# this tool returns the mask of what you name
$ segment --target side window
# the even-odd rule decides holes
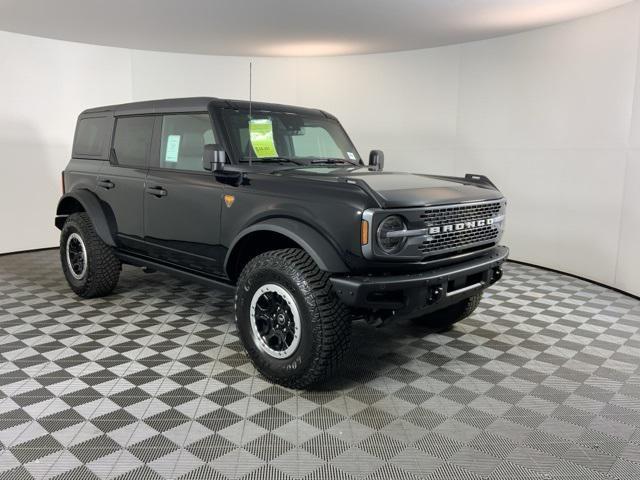
[[[204,145],[216,143],[215,135],[213,131],[209,114],[176,114],[163,116],[160,157],[159,164],[161,168],[192,171],[204,171],[202,164]]]
[[[78,123],[73,149],[73,154],[77,155],[93,157],[105,157],[107,153],[111,133],[112,121],[112,117],[89,117],[80,119]]]
[[[154,122],[154,117],[144,117],[122,117],[117,119],[113,147],[115,151],[118,165],[138,168],[145,167],[147,154],[151,141]]]

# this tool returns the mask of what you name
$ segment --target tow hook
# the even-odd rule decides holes
[[[443,287],[439,285],[435,285],[428,288],[428,292],[426,300],[427,305],[431,305],[435,303],[442,297],[443,291]]]
[[[503,270],[499,267],[495,267],[492,271],[492,273],[490,283],[493,284],[495,283],[502,278],[503,274]]]

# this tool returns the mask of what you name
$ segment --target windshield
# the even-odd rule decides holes
[[[324,117],[285,112],[253,111],[250,117],[248,110],[224,109],[223,118],[233,148],[241,161],[288,161],[301,164],[329,163],[359,164],[360,158],[353,145],[338,122]]]

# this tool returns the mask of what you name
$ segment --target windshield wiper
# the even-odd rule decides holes
[[[288,162],[293,163],[299,165],[308,165],[304,162],[299,160],[285,157],[267,157],[265,158],[254,158],[250,160],[246,158],[240,161],[247,162],[251,161],[257,164],[266,163],[277,163]]]
[[[359,165],[355,162],[340,158],[316,158],[311,160],[312,165],[313,164],[344,164]]]

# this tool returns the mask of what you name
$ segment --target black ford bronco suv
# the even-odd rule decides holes
[[[376,325],[392,318],[413,318],[441,329],[472,314],[484,290],[499,279],[509,249],[499,244],[504,227],[506,199],[486,177],[468,174],[464,178],[383,172],[384,157],[381,151],[372,151],[366,165],[336,118],[325,111],[273,104],[205,98],[187,98],[133,103],[89,109],[79,115],[71,159],[63,174],[63,195],[57,207],[55,224],[61,231],[60,255],[63,271],[73,291],[85,298],[107,295],[116,287],[122,263],[167,272],[235,291],[235,315],[240,338],[257,369],[269,380],[300,389],[322,380],[334,372],[349,344],[352,320],[363,318]]]

